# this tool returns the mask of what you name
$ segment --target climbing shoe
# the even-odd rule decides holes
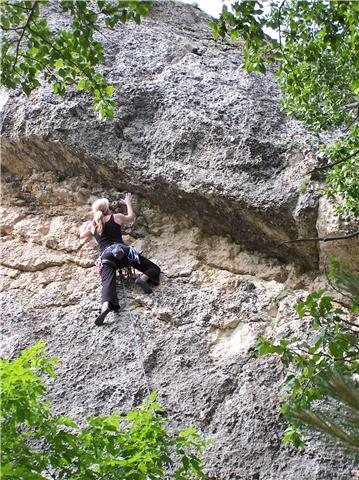
[[[143,291],[143,292],[148,294],[152,293],[152,289],[148,283],[139,277],[135,280],[135,284],[140,287]]]
[[[95,325],[99,326],[103,325],[105,317],[106,317],[111,310],[109,307],[102,311],[96,319],[95,321]]]

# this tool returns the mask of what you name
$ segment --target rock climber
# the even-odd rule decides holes
[[[95,319],[95,324],[99,326],[103,324],[105,318],[109,312],[120,308],[116,289],[116,269],[130,266],[143,273],[135,279],[135,283],[147,294],[152,293],[151,283],[155,285],[159,285],[160,271],[159,267],[136,251],[134,247],[126,245],[123,241],[121,225],[133,223],[135,216],[132,205],[132,193],[126,193],[124,199],[120,201],[127,207],[127,214],[117,213],[113,214],[110,209],[109,199],[101,198],[92,203],[93,220],[84,222],[80,228],[80,238],[88,240],[94,237],[100,247],[100,252],[97,264],[98,270],[101,276],[102,288],[102,305],[100,315]]]

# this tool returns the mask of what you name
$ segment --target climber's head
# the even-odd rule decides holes
[[[108,199],[104,198],[103,198],[96,200],[92,205],[92,211],[94,216],[93,223],[95,228],[101,236],[103,229],[103,217],[107,214],[109,213],[109,203]]]
[[[100,198],[93,202],[92,207],[93,214],[96,214],[96,212],[101,212],[105,215],[108,212],[109,208],[109,203],[108,199],[104,198]]]

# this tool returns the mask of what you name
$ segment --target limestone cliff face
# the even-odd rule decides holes
[[[115,120],[101,123],[91,110],[88,99],[73,93],[62,99],[51,94],[44,85],[29,97],[14,95],[6,106],[3,125],[3,166],[12,173],[52,170],[67,176],[81,175],[118,189],[129,189],[159,205],[170,213],[183,212],[208,233],[228,235],[254,249],[279,256],[286,260],[294,258],[310,268],[317,267],[318,253],[314,244],[299,244],[291,247],[280,245],[281,241],[300,236],[315,236],[317,201],[312,194],[300,192],[306,173],[313,168],[314,159],[307,142],[309,138],[299,123],[288,120],[280,111],[279,94],[271,78],[258,75],[247,75],[241,68],[242,61],[239,46],[215,44],[208,28],[208,17],[189,5],[179,5],[169,2],[160,2],[155,5],[150,19],[145,19],[140,27],[130,24],[123,26],[101,38],[106,44],[108,58],[104,71],[109,81],[118,88],[117,98],[119,105]]]
[[[125,237],[161,266],[163,272],[161,284],[152,295],[145,295],[132,285],[127,290],[130,309],[140,317],[137,329],[144,352],[144,363],[151,387],[158,390],[159,401],[165,406],[174,424],[193,424],[214,444],[206,451],[205,462],[210,480],[259,480],[351,480],[354,474],[352,463],[312,441],[304,452],[284,446],[280,439],[284,427],[278,413],[279,384],[285,373],[276,358],[255,359],[249,352],[259,335],[281,337],[304,331],[306,327],[294,315],[292,306],[312,288],[323,285],[323,279],[312,274],[298,275],[296,266],[251,253],[224,236],[209,236],[183,217],[167,215],[144,199],[136,197],[137,220],[134,226],[129,228]],[[146,390],[137,356],[135,338],[121,284],[117,287],[122,309],[117,314],[111,313],[102,328],[93,326],[100,302],[100,282],[94,267],[97,251],[95,243],[84,243],[78,239],[78,222],[87,216],[91,199],[105,192],[77,177],[59,181],[54,174],[47,172],[4,184],[4,205],[1,213],[3,278],[0,308],[2,313],[2,355],[12,356],[38,339],[44,339],[48,344],[49,354],[61,357],[57,381],[50,386],[51,398],[58,412],[70,414],[80,420],[85,416],[110,412],[117,407],[126,410],[145,399]],[[108,190],[107,194],[114,202],[120,198],[118,191]]]
[[[216,46],[209,38],[206,17],[196,9],[167,2],[156,5],[151,17],[140,27],[126,25],[109,37],[107,74],[118,87],[120,105],[114,122],[101,123],[95,118],[85,98],[73,94],[62,100],[53,96],[45,86],[27,98],[13,94],[5,107],[2,148],[3,175],[2,244],[2,355],[14,355],[40,338],[48,342],[49,353],[61,357],[58,380],[51,386],[51,397],[58,411],[78,417],[110,412],[115,408],[130,409],[147,395],[136,354],[134,335],[120,284],[121,312],[111,314],[102,328],[93,327],[100,300],[99,279],[94,268],[96,245],[78,240],[78,225],[88,217],[90,204],[96,197],[107,196],[115,206],[124,191],[135,191],[137,220],[126,232],[126,240],[133,243],[163,269],[162,283],[152,295],[145,295],[131,285],[128,290],[130,309],[140,316],[139,329],[147,374],[174,423],[195,424],[213,444],[206,453],[206,468],[211,480],[351,480],[355,474],[351,463],[312,440],[304,452],[284,446],[280,439],[284,427],[278,413],[278,390],[284,371],[276,358],[254,359],[249,352],[259,335],[279,337],[306,330],[293,313],[293,305],[313,288],[323,287],[323,277],[317,273],[318,252],[316,246],[301,245],[290,250],[280,245],[282,239],[304,235],[316,235],[317,202],[310,191],[301,195],[298,188],[314,161],[304,144],[308,137],[299,124],[287,120],[279,111],[277,91],[269,78],[245,75],[239,68],[241,60],[238,50],[226,45]],[[321,205],[318,229],[330,228]],[[301,273],[298,263],[312,268],[309,273]]]

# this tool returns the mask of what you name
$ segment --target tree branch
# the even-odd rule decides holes
[[[345,104],[345,108],[350,109],[354,108],[359,107],[359,101],[357,101],[350,104],[346,105]]]
[[[322,242],[341,240],[352,238],[359,235],[359,230],[350,234],[334,237],[310,237],[300,238],[292,240],[289,240],[281,242],[280,245],[291,243],[301,242],[314,241],[324,241]]]
[[[308,350],[298,346],[294,346],[293,352],[297,354],[294,349],[298,349],[297,350],[310,356],[312,356],[316,353],[313,353]],[[332,360],[334,357],[321,351],[317,353],[323,356]]]
[[[28,8],[23,6],[19,4],[13,4],[8,2],[4,2],[4,6],[5,5],[12,7],[16,7],[16,8],[28,11]]]
[[[46,473],[52,478],[50,479],[56,480],[56,478],[51,472],[49,468],[47,468],[49,467],[45,468]]]
[[[340,321],[346,324],[347,325],[349,325],[356,328],[359,328],[359,324],[356,324],[345,319],[341,318],[340,317]],[[357,332],[351,329],[350,329],[352,332],[357,333]]]
[[[287,0],[283,0],[280,6],[279,5],[278,14],[278,25],[279,43],[280,49],[283,55],[284,56],[285,56],[283,50],[282,46],[281,29],[281,11],[286,1]]]
[[[353,299],[351,295],[344,293],[331,281],[326,264],[327,258],[324,263],[324,271],[327,281],[329,284],[335,291],[344,296],[352,301]]]
[[[356,123],[359,119],[359,112],[356,117],[355,116],[353,120],[351,120],[353,121],[349,123],[344,130],[344,133],[347,133],[353,125],[357,124]]]
[[[25,24],[22,28],[22,32],[17,43],[15,57],[13,64],[11,68],[11,73],[13,73],[14,69],[15,69],[19,53],[19,50],[21,42],[24,36],[25,32],[29,25],[31,21],[31,19],[35,11],[36,6],[37,8],[38,1],[36,0],[33,4],[31,8],[30,13]]]
[[[24,53],[21,53],[20,56],[27,59],[33,61],[31,62],[35,62],[40,65],[42,69],[48,73],[49,75],[53,75],[48,65],[45,64],[36,58],[35,58]]]
[[[6,31],[14,31],[23,30],[24,27],[22,26],[20,27],[6,28],[2,26],[1,25],[1,30]]]
[[[332,167],[336,165],[344,162],[350,159],[356,155],[359,154],[359,150],[356,150],[356,151],[347,157],[343,159],[337,161],[327,165],[321,166],[323,167],[318,167],[307,172],[307,174],[309,174]]]
[[[356,358],[357,357],[357,353],[356,352],[352,352],[352,355],[348,354],[344,356],[340,357],[336,357],[323,352],[324,351],[317,352],[313,352],[313,353],[308,350],[305,349],[298,346],[293,347],[296,348],[301,352],[305,353],[308,355],[312,356],[316,354],[322,355],[323,356],[331,360],[338,361],[344,361],[351,358],[355,357]]]

